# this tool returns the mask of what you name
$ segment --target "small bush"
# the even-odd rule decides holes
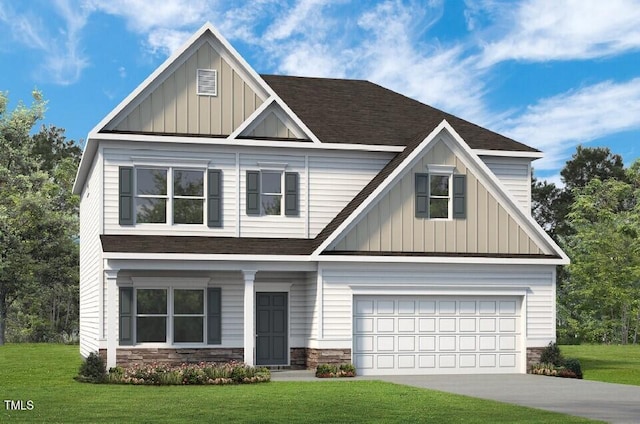
[[[563,367],[567,370],[574,374],[576,376],[573,378],[582,378],[583,376],[581,368],[581,364],[579,360],[575,358],[568,358],[564,360]]]
[[[321,364],[317,366],[315,375],[318,377],[324,378],[329,377],[334,377],[336,376],[338,372],[338,368],[336,365],[328,364]]]
[[[350,363],[346,363],[348,364],[341,364],[339,368],[339,376],[344,377],[355,377],[356,375],[356,369],[354,365]]]
[[[550,342],[548,346],[546,346],[541,354],[540,361],[542,363],[549,363],[554,365],[558,367],[563,365],[563,358],[559,347],[555,342]]]
[[[106,367],[103,358],[93,351],[85,360],[80,367],[78,375],[74,378],[79,381],[95,383],[101,383],[106,381],[107,379]]]

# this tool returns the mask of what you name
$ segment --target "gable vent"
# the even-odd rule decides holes
[[[200,95],[213,96],[217,96],[217,70],[213,69],[197,69],[197,94]]]

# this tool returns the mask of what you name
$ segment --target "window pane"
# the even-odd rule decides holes
[[[166,199],[150,198],[136,198],[136,223],[166,223]]]
[[[430,201],[430,207],[429,214],[430,218],[448,218],[448,207],[449,199],[437,199],[432,198]]]
[[[174,196],[203,196],[203,187],[204,175],[202,171],[196,171],[174,170]]]
[[[430,178],[430,192],[431,196],[449,196],[449,176],[432,175]]]
[[[181,224],[203,224],[203,208],[204,200],[200,199],[174,199],[174,223]]]
[[[281,215],[281,196],[277,195],[262,195],[261,197],[262,207],[264,214],[269,215]]]
[[[137,342],[166,342],[166,317],[137,317],[136,322],[137,338],[136,336]]]
[[[167,314],[167,289],[138,289],[136,295],[137,314],[141,315],[152,314]]]
[[[204,290],[194,289],[190,290],[174,290],[174,314],[204,314]]]
[[[148,195],[167,195],[167,169],[137,169],[137,194]]]
[[[261,172],[262,178],[262,190],[261,188],[262,193],[281,193],[281,172]]]
[[[178,343],[193,342],[197,342],[201,343],[204,341],[203,334],[203,317],[174,317],[174,342]]]

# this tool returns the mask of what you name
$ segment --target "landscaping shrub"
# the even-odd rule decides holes
[[[356,375],[356,369],[354,365],[350,363],[346,363],[348,364],[341,364],[339,368],[339,372],[340,376],[345,377],[355,377]]]
[[[563,365],[563,360],[559,345],[553,342],[550,342],[548,346],[546,346],[541,354],[540,363],[545,363],[552,364],[558,367]]]
[[[567,358],[566,360],[565,358],[563,365],[565,369],[573,373],[578,378],[582,378],[583,376],[581,368],[581,364],[579,360],[575,358]]]
[[[339,366],[331,364],[320,364],[316,369],[315,375],[320,378],[341,377],[355,377],[356,373],[356,367],[352,364],[348,363],[346,364],[342,364]]]
[[[78,375],[74,378],[79,381],[95,383],[103,383],[107,378],[106,367],[103,359],[96,353],[92,352],[85,360],[80,367]]]
[[[174,366],[166,364],[155,364],[135,365],[124,368],[119,366],[110,369],[104,381],[114,384],[157,385],[207,385],[242,384],[270,381],[270,371],[265,368],[248,366],[243,363],[232,362],[223,364],[206,363],[190,364],[184,363],[178,366]]]

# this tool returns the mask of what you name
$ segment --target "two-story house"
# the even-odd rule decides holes
[[[89,133],[74,189],[80,196],[80,351],[85,356],[96,350],[106,357],[108,366],[153,361],[207,361],[240,360],[249,364],[311,367],[324,362],[354,362],[360,374],[525,373],[528,356],[555,340],[555,265],[568,264],[568,258],[530,216],[531,161],[541,157],[540,151],[367,81],[259,75],[210,24],[206,24]]]

